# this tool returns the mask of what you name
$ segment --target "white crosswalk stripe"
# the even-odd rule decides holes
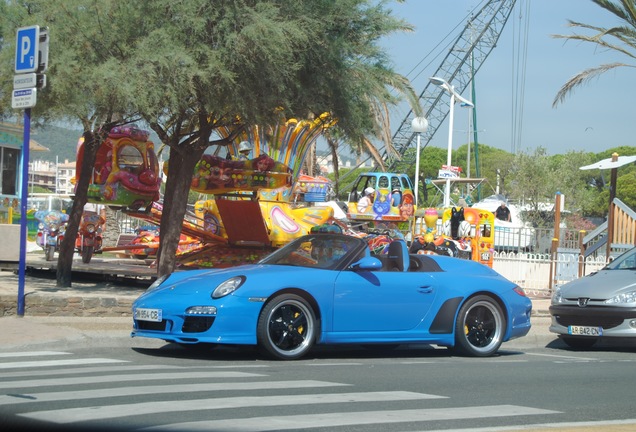
[[[112,363],[121,363],[125,361],[120,360],[101,358],[89,358],[85,359],[73,359],[53,360],[31,361],[25,361],[5,363],[0,363],[0,369],[33,368],[41,367],[64,366],[79,366],[89,364]]]
[[[180,372],[137,374],[117,375],[91,376],[71,378],[67,377],[35,380],[31,381],[9,381],[0,383],[0,389],[19,387],[25,388],[32,387],[59,386],[80,385],[103,383],[168,379],[195,379],[218,378],[239,378],[263,376],[264,375],[242,372],[234,372],[228,371],[218,372]]]
[[[0,396],[0,405],[7,405],[32,402],[34,401],[41,402],[72,400],[84,400],[102,398],[111,398],[153,394],[188,393],[230,391],[248,391],[270,389],[318,388],[323,387],[348,386],[348,384],[335,383],[322,381],[301,380],[299,381],[269,381],[241,382],[181,384],[150,386],[118,387],[106,389],[88,390],[82,390],[70,392],[28,393],[12,394]]]
[[[65,363],[73,353],[49,351],[5,353],[0,359],[0,369],[13,371],[0,374],[0,412],[8,413],[25,420],[71,425],[102,425],[112,421],[137,423],[142,430],[216,430],[244,432],[298,430],[313,428],[339,428],[450,420],[526,416],[544,416],[558,411],[511,405],[433,407],[429,401],[449,399],[447,396],[408,391],[358,391],[349,383],[314,380],[274,379],[263,369],[255,373],[242,371],[255,365],[210,366],[138,365],[117,359],[101,358],[74,359],[75,363]],[[310,407],[314,413],[298,413],[301,406]],[[398,403],[404,403],[404,409],[395,409]],[[18,363],[17,358],[29,359]],[[346,406],[356,407],[347,412]],[[387,409],[376,409],[385,404]],[[269,415],[272,411],[281,415]]]
[[[399,391],[391,392],[341,393],[332,393],[304,395],[289,395],[279,396],[214,398],[194,400],[143,403],[69,409],[63,410],[56,410],[28,413],[26,417],[58,423],[67,423],[92,420],[103,420],[117,417],[172,412],[202,410],[217,410],[221,409],[284,406],[296,406],[305,404],[344,403],[379,401],[391,401],[414,400],[443,398],[441,396],[429,395],[418,393]]]
[[[49,351],[30,351],[28,352],[14,352],[0,353],[0,359],[4,358],[27,357],[38,357],[45,356],[64,355],[68,355],[72,354],[67,352]]]
[[[555,411],[510,405],[458,407],[436,409],[418,409],[375,411],[349,412],[263,417],[232,419],[177,423],[140,429],[146,431],[154,430],[165,431],[202,431],[221,430],[225,432],[251,432],[291,430],[359,425],[390,424],[419,421],[423,422],[464,419],[555,414],[559,412]]]

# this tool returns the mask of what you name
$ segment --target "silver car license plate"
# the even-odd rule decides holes
[[[143,321],[162,322],[162,309],[155,309],[137,308],[134,312],[134,318],[137,320]]]
[[[591,336],[597,337],[602,336],[603,332],[602,327],[584,326],[568,326],[568,334],[572,335]]]

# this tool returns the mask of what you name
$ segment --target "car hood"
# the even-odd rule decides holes
[[[636,271],[632,270],[602,270],[591,275],[569,282],[561,287],[561,294],[567,298],[578,297],[601,298],[609,298],[619,293],[636,290]]]
[[[140,298],[158,294],[169,291],[171,296],[190,295],[201,292],[207,295],[221,283],[229,278],[237,276],[245,276],[246,280],[243,286],[232,294],[239,296],[265,295],[274,288],[279,288],[283,286],[295,286],[310,281],[318,283],[335,279],[338,272],[328,270],[312,269],[301,267],[274,265],[254,264],[224,269],[206,270],[192,270],[173,273],[162,285],[143,294]]]

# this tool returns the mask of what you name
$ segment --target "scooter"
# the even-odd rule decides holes
[[[84,212],[82,215],[75,245],[76,249],[80,252],[82,262],[87,264],[91,261],[93,254],[101,252],[102,246],[102,228],[106,221],[102,216],[94,212]]]
[[[64,237],[65,230],[69,217],[67,214],[57,210],[39,210],[34,215],[35,219],[39,221],[38,230],[36,237],[36,244],[44,249],[46,262],[54,260],[54,253],[60,249],[60,245]]]

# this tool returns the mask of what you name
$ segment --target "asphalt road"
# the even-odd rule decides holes
[[[236,431],[287,430],[358,432],[448,430],[476,431],[533,430],[636,430],[636,416],[633,411],[633,389],[636,384],[634,346],[606,346],[586,351],[571,351],[553,337],[545,343],[506,342],[496,357],[480,359],[453,356],[447,349],[426,345],[405,346],[393,351],[372,350],[358,346],[318,348],[306,359],[290,362],[270,361],[251,349],[224,348],[206,349],[187,348],[155,340],[133,339],[116,330],[111,334],[96,335],[93,341],[81,337],[7,348],[0,346],[0,423],[40,429],[127,430],[158,426],[160,430],[201,430]]]

